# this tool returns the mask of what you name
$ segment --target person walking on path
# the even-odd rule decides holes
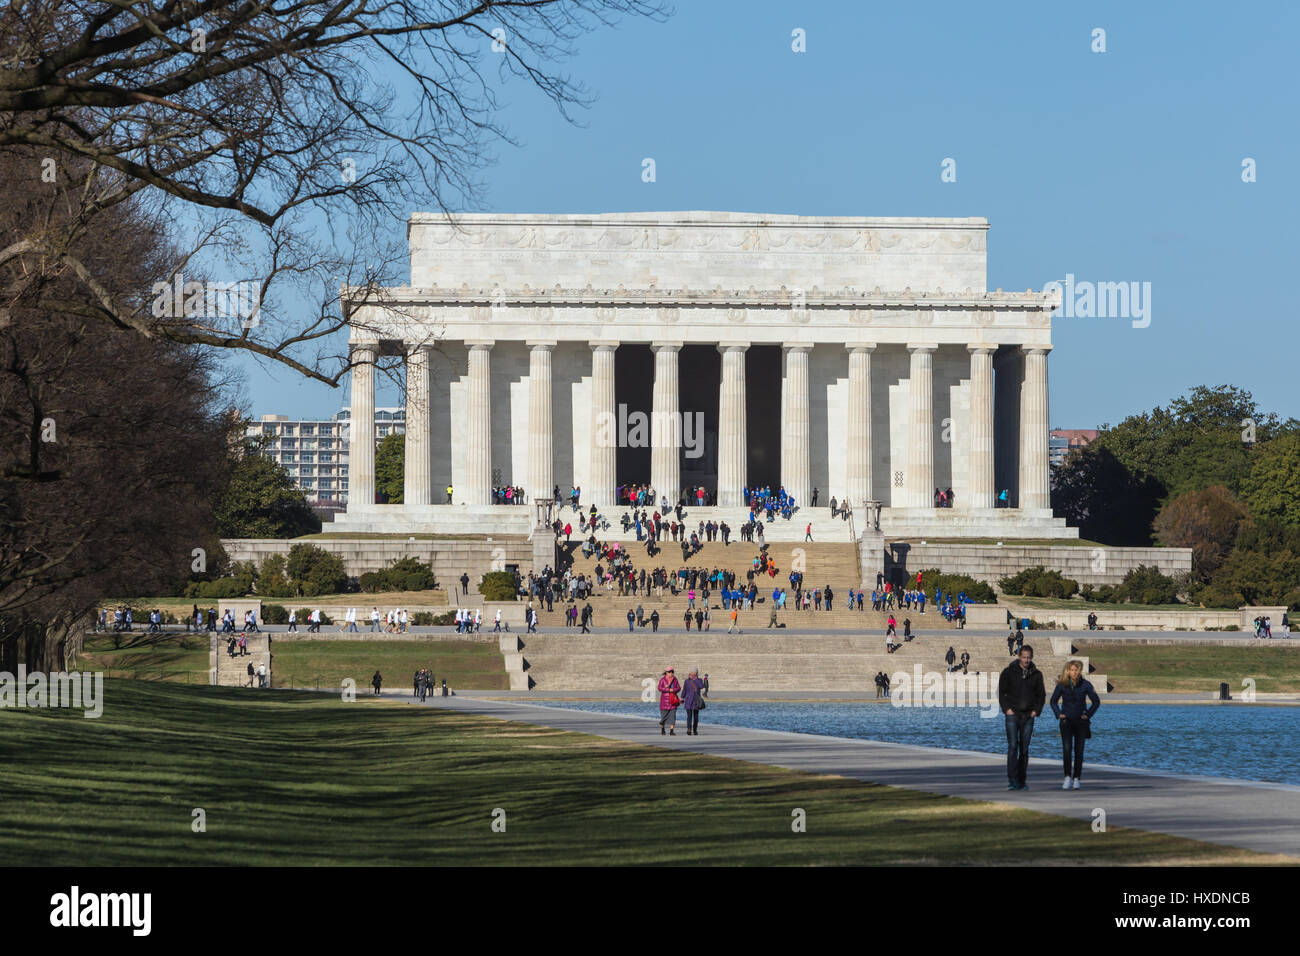
[[[739,630],[738,625],[738,604],[733,603],[730,612],[730,624],[728,629],[728,633],[732,633]]]
[[[1064,779],[1062,789],[1080,789],[1084,755],[1084,741],[1091,737],[1090,720],[1100,706],[1100,700],[1093,686],[1083,675],[1082,663],[1078,660],[1069,660],[1057,682],[1050,703],[1059,724],[1063,747]]]
[[[467,573],[463,571],[460,581],[462,588],[462,594],[467,595],[468,593],[468,585],[470,580]]]
[[[1007,760],[1008,790],[1027,789],[1027,769],[1030,744],[1035,718],[1041,713],[1046,697],[1042,674],[1033,663],[1033,648],[1026,644],[1021,647],[1017,658],[1002,671],[999,681],[999,704],[1004,714],[1007,743]]]
[[[674,670],[671,666],[664,672],[658,684],[661,717],[660,721],[661,735],[667,734],[675,735],[676,712],[681,702],[679,695],[681,687],[674,674]]]
[[[381,692],[382,676],[378,669],[373,676],[371,681],[373,688],[373,694],[378,696]]]
[[[627,612],[627,617],[629,632],[634,632],[635,613],[631,608]]]
[[[811,523],[808,523],[806,527],[805,536],[805,542],[812,542],[813,540],[811,529]]]
[[[685,683],[682,698],[687,718],[687,735],[698,735],[699,711],[706,706],[703,696],[704,692],[704,685],[699,676],[698,668],[692,668]]]

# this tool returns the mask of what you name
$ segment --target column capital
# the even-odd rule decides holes
[[[468,350],[491,350],[495,344],[495,340],[479,340],[464,340],[464,344]]]
[[[526,340],[525,343],[530,349],[545,349],[549,350],[555,348],[558,344],[557,340]]]
[[[616,351],[619,346],[618,343],[596,342],[589,342],[590,348],[594,351]]]
[[[350,343],[350,352],[355,355],[362,353],[369,353],[372,359],[378,357],[378,342],[354,342]]]
[[[783,342],[782,347],[783,351],[789,352],[796,351],[801,351],[810,352],[814,347],[812,343],[796,342]]]
[[[651,350],[657,353],[661,351],[672,352],[680,351],[684,344],[682,341],[656,341],[651,343]]]
[[[980,353],[984,352],[991,353],[995,353],[998,347],[996,343],[969,343],[966,347],[971,353]]]
[[[849,343],[844,346],[849,353],[863,352],[868,354],[874,351],[877,347],[877,343]]]
[[[1018,347],[1027,354],[1040,353],[1046,355],[1053,349],[1053,345],[1038,345],[1022,344]]]
[[[729,351],[733,351],[746,352],[749,347],[749,343],[745,342],[728,342],[724,341],[718,343],[716,347],[720,353],[725,353]]]
[[[906,347],[908,351],[914,354],[921,354],[935,352],[938,347],[938,343],[909,343]]]

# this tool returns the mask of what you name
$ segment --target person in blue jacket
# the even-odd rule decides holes
[[[1050,701],[1054,714],[1058,718],[1063,745],[1064,782],[1061,789],[1080,789],[1083,764],[1085,740],[1091,737],[1090,720],[1100,706],[1100,700],[1093,686],[1083,675],[1082,663],[1078,660],[1070,660],[1058,680]]]

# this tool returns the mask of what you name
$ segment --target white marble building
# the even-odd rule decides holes
[[[385,289],[376,300],[344,299],[352,326],[352,406],[362,424],[374,402],[374,362],[379,355],[405,355],[407,374],[405,505],[373,503],[373,456],[353,453],[348,513],[337,518],[338,530],[525,532],[536,520],[533,508],[493,507],[493,485],[523,485],[530,499],[574,486],[613,515],[616,485],[646,483],[670,497],[699,484],[739,518],[744,485],[781,484],[805,505],[816,487],[821,505],[846,496],[859,512],[869,499],[883,504],[881,527],[888,535],[1075,537],[1049,510],[1048,371],[1054,299],[1047,293],[986,290],[986,219],[832,218],[705,212],[584,215],[413,215],[410,220],[411,286]],[[689,448],[673,427],[654,429],[648,449],[610,425],[640,411],[658,422],[702,423],[703,436]],[[934,509],[934,490],[952,488],[955,507]],[[1008,507],[994,506],[1005,489]]]

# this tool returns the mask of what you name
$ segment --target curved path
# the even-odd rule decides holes
[[[1107,825],[1135,828],[1262,852],[1288,854],[1300,860],[1300,787],[1091,765],[1080,791],[1061,792],[1059,759],[1031,758],[1029,791],[1005,791],[1005,757],[991,754],[708,724],[705,710],[701,736],[684,736],[684,714],[679,712],[678,736],[660,736],[655,718],[617,716],[507,701],[438,696],[425,705],[642,744],[736,759],[818,774],[833,774],[880,784],[985,801],[995,801],[1080,820],[1080,840],[1089,839],[1095,808],[1105,809]],[[1059,752],[1058,736],[1048,726],[1034,735],[1037,752]]]

